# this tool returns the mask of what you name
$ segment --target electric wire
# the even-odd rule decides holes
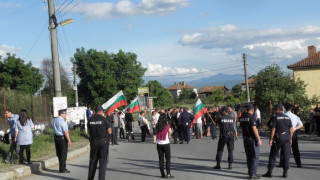
[[[56,12],[55,16],[56,14],[56,16],[60,14],[63,10],[69,6],[74,0],[71,0],[67,5],[63,7],[60,11]]]
[[[27,59],[30,54],[35,46],[38,42],[44,31],[46,29],[47,23],[46,23],[43,28],[41,32],[38,36],[35,41],[26,55],[24,59]]]

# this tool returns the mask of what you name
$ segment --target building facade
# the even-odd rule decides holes
[[[305,58],[293,64],[287,66],[289,70],[290,69],[294,71],[293,72],[294,79],[299,79],[305,82],[306,86],[306,93],[309,99],[310,99],[314,96],[320,96],[320,51],[316,53],[316,47],[312,46],[308,46],[308,56]]]
[[[177,83],[175,82],[173,83],[175,84],[167,88],[171,93],[174,96],[179,96],[183,88],[190,89],[197,94],[197,88],[193,86],[189,85],[188,85],[183,81]]]

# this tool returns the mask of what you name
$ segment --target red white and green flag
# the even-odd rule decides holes
[[[123,112],[127,111],[128,108],[129,110],[129,112],[132,113],[139,110],[140,108],[139,99],[137,96],[131,103],[131,104],[124,109]]]
[[[193,116],[196,118],[192,121],[191,126],[192,127],[195,122],[196,122],[198,118],[202,116],[206,113],[207,113],[207,110],[204,105],[198,97],[198,99],[194,107],[193,114]]]
[[[106,112],[105,113],[106,115],[110,115],[113,111],[119,107],[127,105],[127,102],[123,93],[122,90],[119,92],[105,103],[102,106]]]

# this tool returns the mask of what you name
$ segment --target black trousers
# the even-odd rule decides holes
[[[125,138],[125,134],[124,129],[122,126],[120,129],[120,138],[123,139]]]
[[[218,142],[218,146],[217,151],[216,160],[219,164],[221,161],[221,159],[223,154],[224,146],[227,145],[228,153],[228,162],[231,163],[233,162],[233,157],[234,141],[234,136],[232,135],[227,135],[226,132],[221,132],[224,134],[221,134]]]
[[[190,126],[188,125],[183,124],[181,130],[182,130],[181,133],[181,141],[185,141],[184,140],[188,142],[190,141]]]
[[[66,138],[64,137],[66,136],[56,136],[56,134],[54,138],[55,142],[56,154],[58,156],[59,162],[59,171],[63,171],[66,170],[66,164],[68,148],[68,143]]]
[[[107,139],[94,139],[90,141],[90,159],[89,163],[88,180],[93,180],[94,178],[97,167],[97,164],[99,160],[99,180],[105,180],[105,176],[107,165],[108,150],[108,143]]]
[[[317,128],[318,136],[320,136],[320,119],[316,119]]]
[[[7,156],[6,160],[10,161],[8,160],[10,160],[12,156],[14,151],[16,152],[16,156],[18,160],[19,158],[19,145],[18,147],[16,141],[14,141],[14,137],[11,137],[11,143],[8,156]]]
[[[171,159],[171,155],[170,144],[162,144],[164,145],[157,144],[157,148],[159,160],[159,166],[161,174],[162,176],[164,173],[164,157],[166,160],[166,168],[167,174],[170,174]]]
[[[297,136],[298,132],[296,130],[293,134],[292,141],[292,146],[291,146],[295,161],[297,166],[300,166],[301,165],[301,161],[299,148],[298,143],[298,134]],[[284,156],[284,149],[281,149],[280,158],[280,166],[283,166]]]
[[[117,144],[118,134],[118,127],[113,127],[112,136],[112,144]]]
[[[259,149],[258,142],[254,139],[253,138],[244,136],[243,139],[245,152],[246,156],[248,172],[249,176],[257,174],[257,170],[259,162]]]
[[[144,142],[145,142],[146,135],[148,128],[145,124],[144,126],[140,126],[141,130],[141,141]]]
[[[173,126],[174,128],[173,127],[173,132],[174,142],[175,144],[178,143],[179,134],[181,133],[179,133],[180,129],[179,126],[175,126],[177,127]]]
[[[125,127],[126,128],[127,138],[129,141],[129,137],[130,135],[133,141],[135,139],[134,136],[132,128],[132,123],[127,123]]]
[[[288,170],[289,169],[290,151],[290,134],[288,133],[284,134],[278,136],[280,137],[276,139],[271,147],[271,148],[269,156],[268,169],[271,170],[275,167],[276,161],[280,148],[283,149],[284,154],[283,155],[283,168],[284,170]]]
[[[27,162],[29,163],[31,158],[30,145],[20,145],[20,149],[19,156],[20,163],[23,163],[24,159],[24,150],[26,149]]]

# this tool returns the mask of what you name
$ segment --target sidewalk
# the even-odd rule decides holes
[[[306,132],[300,131],[298,133],[298,139],[300,140],[315,141],[320,141],[320,137],[318,137],[315,133],[314,135],[308,134],[304,133]],[[270,136],[270,132],[265,130],[263,130],[260,132],[260,136],[264,137],[268,137]]]
[[[52,158],[42,161],[32,161],[33,164],[29,165],[19,165],[17,168],[7,172],[0,172],[0,180],[12,180],[24,177],[25,176],[31,175],[31,173],[38,173],[42,170],[47,168],[58,164],[58,158],[56,157],[52,157]],[[73,150],[68,152],[68,160],[76,157],[86,152],[90,149],[90,145],[89,144],[81,148]]]

